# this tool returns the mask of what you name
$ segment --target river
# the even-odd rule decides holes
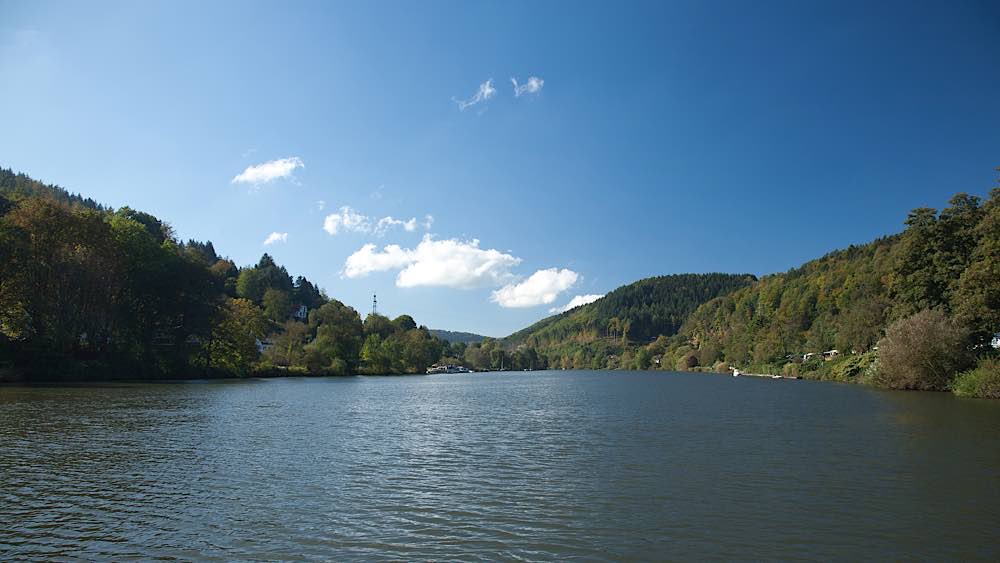
[[[856,560],[998,560],[1000,550],[1000,403],[959,399],[947,394],[880,391],[853,385],[692,374],[565,371],[421,376],[210,381],[0,388],[0,559],[100,559],[145,558],[281,560],[466,559],[698,560],[769,559]]]

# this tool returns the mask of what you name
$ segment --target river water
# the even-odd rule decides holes
[[[252,380],[82,386],[0,387],[0,560],[141,558],[293,560],[403,559],[618,560],[629,559],[998,560],[1000,549],[1000,403],[958,399],[946,394],[890,392],[839,384],[687,374],[602,372],[534,372],[393,377]]]

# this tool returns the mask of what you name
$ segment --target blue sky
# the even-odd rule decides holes
[[[584,295],[598,295],[645,276],[686,272],[777,272],[841,247],[898,231],[909,208],[942,205],[957,190],[983,195],[993,186],[1000,159],[1000,9],[995,2],[441,2],[400,3],[0,2],[0,163],[114,206],[131,205],[169,221],[181,237],[208,240],[242,266],[256,262],[264,251],[364,313],[376,291],[384,314],[408,313],[427,326],[503,336]],[[482,88],[491,95],[463,108]]]

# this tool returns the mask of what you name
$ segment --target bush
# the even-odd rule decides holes
[[[871,379],[872,384],[893,389],[950,390],[952,380],[958,372],[971,366],[972,358],[966,344],[968,334],[964,329],[952,322],[941,310],[924,310],[906,318],[895,321],[886,331],[886,335],[878,343],[879,364]]]
[[[865,373],[868,368],[874,361],[874,353],[869,352],[862,354],[848,356],[834,362],[831,368],[831,372],[832,378],[838,381],[854,381]]]
[[[981,360],[976,368],[959,374],[953,384],[953,391],[956,395],[964,397],[973,397],[993,399],[1000,399],[1000,360],[992,358]]]

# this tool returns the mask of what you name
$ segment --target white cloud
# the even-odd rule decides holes
[[[339,212],[327,215],[324,220],[323,229],[331,235],[335,235],[342,231],[346,231],[366,233],[370,232],[372,228],[371,221],[369,217],[360,213],[348,206],[342,206]]]
[[[412,251],[406,250],[395,244],[386,246],[381,252],[376,251],[376,245],[368,243],[347,258],[343,272],[344,276],[350,278],[364,277],[370,273],[403,268],[412,262],[411,255]]]
[[[426,214],[422,225],[424,229],[429,231],[431,229],[435,219],[431,214]]]
[[[326,203],[324,200],[317,200],[315,203],[318,211],[322,211],[325,209]]]
[[[574,297],[565,306],[550,308],[549,313],[562,313],[580,306],[591,303],[603,297],[605,294],[589,294],[585,295],[578,295]]]
[[[496,90],[493,85],[493,79],[491,78],[480,85],[475,95],[471,98],[467,100],[460,100],[452,98],[454,102],[458,105],[459,109],[463,111],[468,107],[487,101],[496,95]]]
[[[415,232],[418,226],[424,226],[427,231],[433,222],[433,216],[425,215],[425,222],[419,223],[415,216],[407,220],[397,219],[391,216],[387,216],[376,220],[355,210],[348,206],[342,206],[339,212],[327,215],[324,221],[323,229],[331,235],[335,235],[340,232],[345,231],[383,236],[391,229],[395,227],[401,227],[408,232]]]
[[[492,293],[491,300],[503,307],[514,308],[530,307],[554,302],[559,294],[573,286],[580,277],[577,273],[568,269],[551,268],[537,271],[524,281],[516,284],[509,284]]]
[[[531,76],[525,84],[519,85],[516,79],[512,77],[511,80],[513,86],[515,97],[519,97],[524,94],[536,94],[544,87],[544,80],[535,76]]]
[[[416,230],[417,225],[417,221],[415,217],[405,221],[396,219],[391,216],[387,216],[378,220],[374,229],[375,234],[381,236],[389,229],[394,226],[401,226],[408,232],[412,232]]]
[[[231,183],[246,183],[255,185],[270,182],[276,179],[290,177],[295,169],[304,167],[303,161],[297,157],[290,157],[270,161],[263,163],[249,166],[242,172],[233,178]]]
[[[397,245],[389,245],[377,252],[375,244],[367,244],[346,259],[343,276],[350,278],[362,277],[372,272],[400,269],[395,282],[397,287],[440,286],[462,288],[498,286],[515,278],[509,270],[521,262],[521,258],[493,249],[480,249],[478,240],[462,241],[457,239],[435,240],[430,235],[426,235],[415,249],[404,249]]]
[[[279,242],[287,242],[288,235],[287,231],[286,233],[272,232],[268,236],[263,243],[265,245],[270,245]]]

